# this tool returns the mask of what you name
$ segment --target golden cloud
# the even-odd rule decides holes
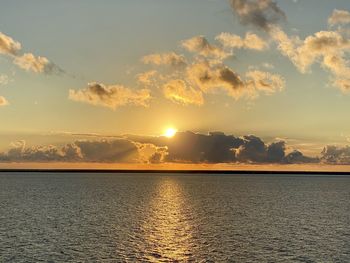
[[[133,90],[120,85],[115,85],[107,86],[103,84],[95,83],[89,83],[87,88],[79,90],[69,90],[69,99],[76,101],[84,102],[92,105],[99,106],[107,107],[113,109],[122,106],[131,105],[147,107],[149,106],[149,102],[151,98],[150,91],[147,89]]]

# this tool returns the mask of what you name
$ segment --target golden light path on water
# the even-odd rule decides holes
[[[143,229],[145,244],[145,251],[150,251],[146,258],[151,262],[156,262],[163,261],[167,262],[180,261],[186,261],[192,256],[196,245],[193,241],[193,232],[194,228],[191,224],[192,214],[193,212],[186,200],[184,192],[181,186],[177,181],[176,178],[167,177],[159,180],[157,184],[156,189],[152,197],[150,204],[150,212],[144,222]]]

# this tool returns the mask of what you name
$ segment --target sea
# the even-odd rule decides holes
[[[171,174],[62,173],[6,173],[0,173],[0,262],[350,262],[350,176],[314,175],[273,175]]]

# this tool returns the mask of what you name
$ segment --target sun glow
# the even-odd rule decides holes
[[[176,129],[172,128],[167,128],[164,133],[164,137],[165,136],[169,138],[173,137],[176,133],[177,131]]]

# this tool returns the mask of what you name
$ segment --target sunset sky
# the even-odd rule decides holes
[[[348,117],[350,106],[350,5],[348,0],[189,0],[128,0],[24,1],[2,1],[0,11],[0,161],[5,162],[41,162],[52,161],[75,162],[137,162],[232,163],[313,163],[350,164],[350,149],[346,147],[350,139],[350,124]],[[287,157],[290,152],[300,155]]]

